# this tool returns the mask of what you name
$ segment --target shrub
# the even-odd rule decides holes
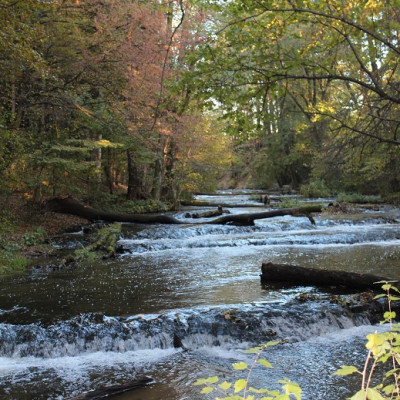
[[[339,202],[356,203],[373,203],[380,202],[381,200],[380,196],[368,195],[364,195],[357,193],[339,193],[337,197],[337,201]]]
[[[300,189],[300,193],[305,197],[313,198],[328,197],[332,195],[332,194],[331,190],[327,187],[325,181],[323,180],[313,180],[315,181],[311,181],[308,185],[302,185]]]
[[[28,263],[27,259],[19,254],[21,247],[18,243],[12,241],[10,242],[1,237],[0,238],[0,274],[10,273],[24,270]]]
[[[47,237],[47,233],[45,229],[41,227],[37,227],[28,232],[24,234],[22,238],[23,242],[26,246],[35,246],[43,243],[46,237]]]

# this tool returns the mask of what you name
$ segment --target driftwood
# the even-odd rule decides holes
[[[100,220],[110,222],[126,222],[152,224],[154,223],[171,224],[184,224],[185,222],[168,215],[153,215],[131,214],[123,214],[111,212],[106,212],[92,208],[69,196],[67,197],[56,197],[48,201],[46,205],[49,210],[61,213],[73,214],[91,221]],[[316,212],[321,212],[321,205],[309,205],[301,207],[289,208],[255,213],[235,214],[226,215],[212,220],[199,223],[202,224],[217,224],[222,225],[226,224],[237,225],[245,225],[243,226],[254,225],[254,220],[288,215],[297,216],[308,216],[311,222],[315,224],[310,214]]]
[[[390,278],[368,274],[363,274],[334,270],[323,270],[284,264],[276,264],[269,262],[262,264],[262,271],[261,278],[262,282],[279,282],[287,284],[297,285],[330,286],[328,287],[337,286],[355,289],[364,289],[380,290],[382,286],[375,282],[390,281]]]
[[[119,385],[108,386],[102,387],[96,390],[79,395],[70,400],[97,400],[124,393],[135,389],[140,388],[145,386],[153,380],[147,377],[133,380],[123,384]]]

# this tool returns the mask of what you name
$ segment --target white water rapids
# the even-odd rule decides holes
[[[283,344],[270,349],[264,356],[274,365],[274,369],[255,368],[252,379],[254,386],[276,388],[278,379],[287,377],[303,386],[304,399],[342,400],[358,389],[357,377],[335,377],[331,374],[343,364],[361,365],[365,356],[365,335],[379,328],[370,325],[376,321],[364,312],[351,312],[334,303],[329,292],[311,287],[280,288],[261,285],[259,276],[262,262],[267,261],[376,274],[400,279],[400,214],[397,208],[382,207],[376,211],[361,210],[357,219],[349,215],[316,217],[316,227],[303,217],[279,217],[257,221],[254,227],[196,225],[197,220],[187,219],[186,225],[124,225],[120,243],[126,251],[118,258],[55,271],[44,268],[34,269],[21,276],[1,278],[0,283],[0,398],[9,400],[40,399],[67,399],[102,386],[128,381],[138,376],[149,375],[155,382],[147,387],[115,398],[131,400],[147,399],[189,400],[214,399],[200,394],[198,388],[191,385],[197,378],[215,375],[231,381],[243,376],[241,372],[232,370],[232,362],[242,360],[251,363],[251,355],[244,354],[242,350],[269,340],[284,340]],[[201,197],[207,201],[252,205],[248,195],[223,195]],[[84,238],[83,234],[66,235],[57,246],[67,248],[79,247]],[[263,208],[230,208],[233,213],[256,212]],[[174,334],[180,338],[187,351],[174,347]],[[295,298],[301,293],[308,293],[310,300],[303,302]],[[185,210],[175,216],[184,220]]]

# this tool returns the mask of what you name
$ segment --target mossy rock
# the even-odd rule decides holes
[[[101,251],[105,252],[110,257],[115,256],[117,249],[117,243],[120,238],[121,234],[121,229],[122,225],[119,223],[115,223],[111,225],[102,228],[97,231],[94,243],[91,247],[91,251]]]

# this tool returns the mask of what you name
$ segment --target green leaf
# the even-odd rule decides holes
[[[366,348],[371,351],[375,354],[379,353],[378,352],[379,347],[384,343],[386,339],[386,335],[382,334],[374,333],[375,334],[371,334],[367,335],[368,343],[367,341]]]
[[[219,385],[220,388],[225,391],[229,389],[232,385],[232,384],[226,381]]]
[[[391,281],[389,282],[385,283],[387,284],[382,285],[382,289],[386,291],[388,290],[392,290],[397,292],[400,293],[399,289],[398,289],[390,283],[397,283],[397,281]]]
[[[267,342],[267,343],[262,346],[264,347],[269,347],[274,346],[280,343],[279,341],[271,341]]]
[[[360,391],[355,394],[355,395],[350,398],[350,400],[365,400],[365,394],[366,394],[365,390],[360,390]]]
[[[240,379],[236,381],[234,385],[234,393],[237,393],[245,389],[247,384],[246,380],[242,379]]]
[[[385,320],[391,320],[395,319],[396,315],[396,312],[390,312],[388,311],[384,313],[384,316]]]
[[[337,375],[344,376],[352,374],[356,372],[358,372],[358,370],[356,367],[352,366],[347,366],[343,365],[340,369],[333,373],[335,374],[332,375]]]
[[[259,352],[262,348],[262,346],[256,346],[258,347],[254,347],[250,349],[244,350],[243,353],[249,354],[253,354]]]
[[[209,386],[205,387],[201,390],[200,394],[201,393],[202,394],[206,394],[211,393],[214,389],[211,387],[207,387]]]
[[[301,392],[302,392],[300,387],[297,383],[293,382],[288,382],[287,384],[283,386],[284,389],[286,394],[294,394],[296,399],[297,400],[301,400]]]
[[[248,368],[248,364],[243,362],[238,362],[240,363],[233,363],[232,365],[235,370],[243,370]]]
[[[217,376],[212,376],[214,377],[202,378],[198,379],[192,384],[196,386],[200,385],[211,384],[217,383],[219,379]]]
[[[212,384],[217,383],[219,379],[218,376],[212,376],[214,377],[210,377],[206,379],[206,383],[208,383]]]
[[[391,385],[384,386],[382,390],[385,394],[390,395],[393,391],[395,389],[395,385],[393,384],[389,384]]]
[[[372,388],[368,388],[367,391],[367,399],[370,400],[384,400],[384,398],[376,389]]]
[[[260,359],[259,358],[258,363],[268,368],[273,368],[272,364],[266,360],[264,359]]]
[[[201,378],[199,379],[197,379],[193,384],[194,386],[203,385],[207,383],[206,380],[207,379]]]
[[[255,393],[262,394],[267,393],[272,394],[269,390],[265,388],[261,389],[257,389],[253,387],[250,387],[248,390]]]

